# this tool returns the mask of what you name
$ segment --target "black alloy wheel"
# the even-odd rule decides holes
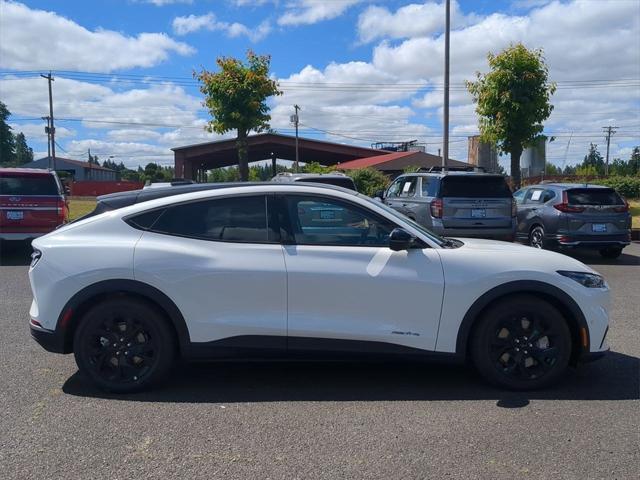
[[[541,225],[537,225],[533,228],[532,228],[529,234],[529,245],[535,248],[541,249],[545,248],[545,242],[544,238],[545,234],[544,229]]]
[[[472,351],[475,363],[481,373],[494,384],[511,389],[534,389],[547,385],[558,379],[567,368],[571,352],[571,335],[565,320],[555,308],[541,299],[528,295],[518,295],[501,302],[487,311],[475,333],[472,346]]]
[[[80,371],[86,375],[101,389],[116,392],[130,392],[144,389],[164,377],[171,365],[175,354],[174,342],[165,318],[151,306],[141,301],[127,298],[104,301],[91,309],[82,319],[74,338],[74,353]]]

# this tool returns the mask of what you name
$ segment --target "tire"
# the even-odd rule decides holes
[[[559,380],[567,370],[571,354],[571,334],[565,319],[552,305],[532,295],[521,294],[508,297],[492,306],[483,314],[472,333],[471,344],[471,356],[476,367],[482,376],[494,385],[512,390],[531,390],[548,386]]]
[[[529,246],[540,249],[544,249],[547,246],[544,238],[545,234],[544,227],[541,225],[536,225],[530,230],[528,240]]]
[[[82,318],[75,332],[73,348],[76,362],[80,372],[101,389],[109,392],[126,393],[147,389],[165,378],[173,363],[176,351],[174,334],[163,314],[147,303],[133,298],[122,297],[104,301],[91,308]]]
[[[607,247],[609,248],[601,249],[599,252],[602,257],[609,259],[615,259],[619,257],[622,253],[623,248],[615,247]]]

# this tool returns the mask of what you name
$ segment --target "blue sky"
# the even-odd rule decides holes
[[[194,69],[215,67],[215,58],[221,55],[242,57],[249,48],[272,55],[272,70],[286,94],[272,101],[273,127],[284,133],[291,133],[288,117],[295,102],[302,106],[303,136],[367,145],[373,141],[419,140],[433,153],[441,146],[442,50],[443,4],[435,1],[297,0],[175,0],[48,1],[1,2],[0,9],[0,98],[14,114],[10,122],[16,131],[23,131],[37,155],[47,151],[40,117],[47,114],[46,82],[37,73],[54,70],[54,97],[60,155],[84,159],[89,148],[103,159],[111,157],[130,166],[155,161],[172,164],[171,147],[219,138],[202,130],[208,114],[200,106],[201,97],[191,76]],[[452,66],[451,157],[466,160],[467,152],[466,136],[478,132],[474,107],[462,84],[479,70],[486,71],[486,54],[522,40],[530,48],[543,48],[549,64],[551,79],[558,82],[554,112],[544,128],[557,139],[548,145],[548,160],[560,166],[580,161],[591,141],[605,151],[601,126],[616,125],[620,127],[612,142],[612,155],[627,159],[633,146],[640,144],[640,0],[515,1],[453,1]]]

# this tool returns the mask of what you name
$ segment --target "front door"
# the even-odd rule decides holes
[[[401,346],[430,350],[435,348],[444,285],[442,269],[438,253],[430,248],[394,252],[388,248],[389,233],[396,227],[394,223],[361,206],[348,201],[315,195],[287,195],[285,203],[290,225],[291,244],[284,246],[288,291],[288,346],[290,350],[395,351]]]

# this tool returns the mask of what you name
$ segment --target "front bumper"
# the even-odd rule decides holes
[[[65,347],[65,340],[60,331],[54,331],[48,330],[36,325],[32,322],[30,322],[30,329],[32,338],[46,350],[53,353],[67,353]]]

